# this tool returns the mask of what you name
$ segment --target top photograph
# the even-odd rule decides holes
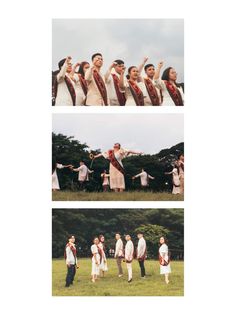
[[[52,106],[184,106],[184,19],[52,19]]]

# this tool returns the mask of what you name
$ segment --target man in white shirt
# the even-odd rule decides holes
[[[122,261],[124,257],[123,241],[122,241],[120,233],[116,233],[115,237],[116,241],[115,251],[114,258],[116,259],[118,270],[118,277],[122,277],[123,275],[122,262]]]
[[[78,177],[79,184],[79,188],[80,190],[84,190],[86,188],[86,184],[89,180],[89,174],[93,173],[94,171],[89,169],[85,164],[84,161],[80,161],[80,167],[71,169],[75,172],[79,172]]]
[[[103,63],[103,59],[102,54],[98,53],[95,53],[92,57],[92,61],[93,65],[86,71],[85,75],[85,79],[87,83],[88,87],[88,89],[86,103],[87,106],[106,106],[108,105],[108,101],[107,92],[104,80],[101,74],[101,70]]]
[[[126,99],[125,96],[125,91],[121,91],[119,86],[120,76],[124,67],[124,61],[117,59],[119,60],[115,60],[109,68],[105,75],[105,81],[107,89],[109,101],[110,106],[125,106]]]
[[[67,269],[66,283],[65,287],[69,287],[73,283],[76,271],[76,268],[78,268],[77,263],[77,259],[76,248],[74,242],[75,242],[75,238],[72,234],[70,237],[69,235],[67,246],[66,244],[64,255],[66,261]]]
[[[125,248],[125,260],[128,272],[128,283],[131,283],[132,279],[132,263],[134,256],[134,246],[132,241],[131,240],[131,236],[127,234],[125,238],[127,242]]]
[[[150,179],[154,180],[156,178],[154,177],[153,177],[147,173],[143,168],[141,171],[142,172],[132,177],[133,181],[136,178],[140,177],[141,185],[142,189],[147,189],[149,186],[149,181]]]
[[[145,262],[147,252],[146,247],[146,242],[141,231],[140,230],[137,234],[138,239],[139,239],[138,243],[137,252],[137,260],[138,260],[141,272],[141,278],[145,278],[146,272],[145,274],[144,260]]]
[[[67,57],[66,59],[62,59],[58,64],[59,68],[59,72],[56,77],[55,81],[53,85],[53,96],[55,99],[55,105],[58,106],[75,106],[76,99],[76,95],[74,86],[74,82],[71,77],[70,74],[72,72],[72,68],[71,57]]]

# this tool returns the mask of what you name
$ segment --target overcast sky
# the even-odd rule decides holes
[[[184,82],[184,24],[183,19],[54,19],[52,23],[52,69],[56,70],[59,61],[69,55],[73,58],[72,62],[83,61],[90,61],[93,53],[98,52],[102,52],[104,59],[104,64],[102,72],[104,73],[110,64],[116,59],[121,59],[125,61],[126,67],[139,64],[145,56],[149,57],[148,62],[156,64],[162,59],[164,62],[164,68],[170,66],[174,67],[178,74],[178,82]]]
[[[170,147],[184,141],[184,134],[183,125],[184,121],[183,114],[63,114],[53,114],[53,132],[57,134],[61,133],[68,136],[73,136],[82,143],[86,143],[92,149],[99,149],[105,151],[113,147],[114,143],[119,142],[125,148],[144,152],[146,154],[153,154],[157,153],[162,149]]]

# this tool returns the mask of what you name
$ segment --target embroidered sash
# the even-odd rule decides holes
[[[149,78],[145,78],[144,80],[147,91],[153,106],[159,106],[160,104],[160,102],[157,91],[151,80]]]
[[[66,76],[65,75],[64,79],[67,86],[69,92],[72,99],[73,106],[75,106],[76,99],[76,95],[75,90],[73,84],[72,84],[70,79]],[[57,79],[55,79],[53,89],[53,96],[56,100],[57,95],[58,85]]]
[[[168,92],[176,106],[183,106],[183,102],[179,89],[171,84],[170,82],[166,81],[164,81],[165,84]]]
[[[86,81],[83,76],[79,74],[78,76],[80,81],[81,86],[83,90],[85,97],[87,94],[88,89]]]
[[[138,85],[134,82],[130,80],[128,80],[129,85],[131,93],[134,99],[137,106],[144,106],[144,99],[143,94],[141,90]]]
[[[112,165],[119,171],[124,175],[125,173],[124,169],[117,160],[115,156],[114,150],[109,150],[108,153],[108,158]]]
[[[98,72],[99,71],[94,70],[93,73],[93,75],[95,82],[102,97],[104,102],[104,105],[107,106],[108,104],[107,96],[107,92],[104,81],[103,80],[101,76]]]
[[[115,89],[119,104],[121,105],[119,106],[125,106],[126,101],[125,94],[120,91],[119,86],[119,79],[116,74],[112,74],[114,85]]]
[[[66,248],[69,246],[71,250],[75,260],[75,265],[76,263],[76,255],[77,255],[76,251],[76,247],[72,245],[69,243],[67,243],[67,244],[64,251],[64,256],[65,260],[67,257],[66,252]]]

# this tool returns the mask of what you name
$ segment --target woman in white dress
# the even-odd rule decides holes
[[[90,66],[88,62],[84,61],[82,62],[77,62],[74,66],[70,75],[72,80],[74,81],[74,85],[76,96],[76,101],[75,105],[77,106],[81,106],[85,105],[87,92],[87,84],[85,78],[84,78],[86,70],[88,70]],[[77,73],[76,70],[79,65],[79,69]]]
[[[53,163],[52,172],[52,190],[55,191],[60,190],[60,187],[57,173],[57,169],[60,169],[72,167],[72,165],[63,165],[59,163],[55,163],[54,165]]]
[[[145,85],[142,78],[139,73],[138,69],[136,66],[132,66],[128,69],[128,73],[127,80],[124,79],[124,75],[125,67],[123,69],[120,76],[120,80],[119,85],[121,92],[125,92],[126,102],[125,106],[144,106],[144,98],[147,97],[147,93]]]
[[[110,162],[109,170],[110,178],[110,188],[116,192],[123,192],[125,189],[124,169],[123,167],[122,160],[126,157],[131,154],[137,155],[141,155],[143,153],[129,150],[121,148],[121,146],[119,143],[115,143],[113,149],[111,149],[105,152],[104,152],[91,157],[96,158],[103,157],[109,160]]]
[[[157,88],[161,90],[163,97],[163,103],[160,105],[167,106],[183,106],[184,104],[184,94],[183,90],[182,85],[176,82],[177,78],[177,73],[174,68],[170,67],[166,68],[163,73],[161,79],[160,76],[160,71],[163,65],[163,62],[160,62],[157,67],[154,77],[154,82]]]
[[[100,267],[99,265],[100,270],[102,273],[102,277],[104,277],[105,272],[108,271],[107,261],[105,251],[105,247],[104,243],[105,241],[105,237],[102,235],[100,235],[99,238],[99,243],[98,245],[100,257]]]
[[[98,237],[95,237],[93,241],[93,245],[91,246],[92,258],[92,269],[91,274],[92,278],[92,282],[95,283],[99,275],[100,267],[99,269],[100,261],[100,257],[98,247],[99,241]]]
[[[172,175],[172,183],[173,185],[172,194],[179,194],[181,193],[180,188],[180,179],[178,170],[177,166],[174,166],[174,167],[171,172],[167,172],[164,174],[168,175]]]
[[[165,238],[162,236],[160,239],[159,256],[160,268],[160,272],[161,276],[163,273],[165,276],[165,281],[167,285],[169,282],[169,273],[171,273],[170,261],[168,247],[166,243]]]

